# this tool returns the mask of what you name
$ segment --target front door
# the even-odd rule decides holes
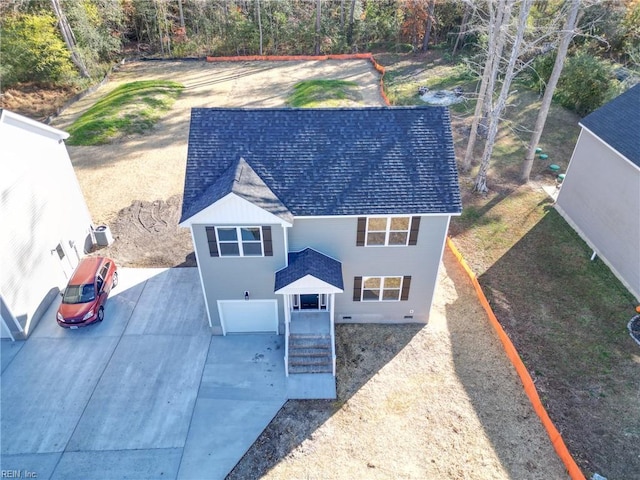
[[[319,310],[319,294],[300,294],[300,309],[308,309]]]
[[[291,295],[292,299],[292,305],[291,303],[292,310],[327,310],[327,299],[328,295],[324,294],[315,294],[305,294]]]

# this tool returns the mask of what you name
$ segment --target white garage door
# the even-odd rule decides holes
[[[278,333],[278,325],[277,300],[218,300],[218,308],[222,325],[223,334],[232,333],[266,332],[273,333]]]

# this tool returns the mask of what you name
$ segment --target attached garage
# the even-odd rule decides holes
[[[253,333],[255,332],[272,333],[278,334],[278,311],[277,300],[218,300],[218,309],[221,321],[223,335],[230,333]]]

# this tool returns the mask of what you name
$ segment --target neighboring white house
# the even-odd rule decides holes
[[[637,85],[584,118],[580,123],[582,129],[557,200],[556,209],[598,255],[640,302],[640,85]]]
[[[69,158],[64,141],[69,135],[64,132],[6,110],[0,110],[0,246],[0,327],[3,338],[25,339],[73,271],[80,259],[92,245],[92,224],[89,212]]]

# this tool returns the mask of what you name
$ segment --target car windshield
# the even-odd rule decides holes
[[[83,285],[71,285],[67,286],[63,296],[62,302],[68,304],[72,304],[85,303],[91,301],[95,299],[95,289],[93,284],[87,284]]]

